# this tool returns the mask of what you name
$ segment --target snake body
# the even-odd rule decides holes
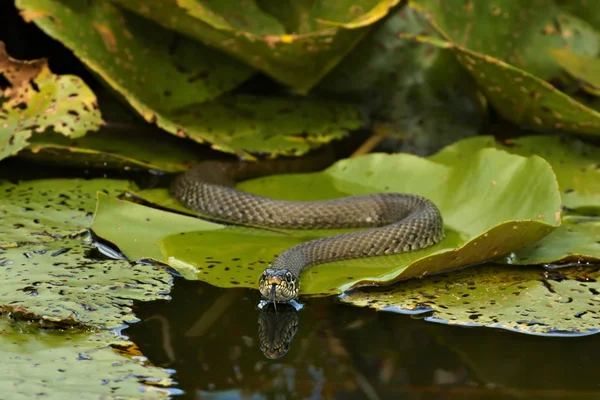
[[[298,161],[270,162],[263,168],[260,163],[243,163],[218,161],[201,162],[176,177],[171,187],[171,194],[185,206],[203,215],[238,224],[271,228],[305,229],[368,228],[363,230],[329,236],[305,242],[287,249],[280,253],[262,275],[258,284],[263,299],[279,302],[287,302],[298,297],[300,273],[308,267],[332,261],[395,254],[422,249],[437,243],[444,237],[443,220],[436,205],[426,198],[415,194],[389,193],[379,193],[316,201],[291,201],[275,199],[244,192],[233,188],[236,181],[271,173],[288,172],[297,168]]]

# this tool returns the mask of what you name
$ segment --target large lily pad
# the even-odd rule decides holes
[[[4,181],[0,183],[0,196],[2,200],[0,204],[0,247],[13,246],[20,243],[34,243],[50,241],[83,231],[89,227],[91,223],[96,200],[96,192],[101,191],[114,195],[118,194],[133,186],[130,182],[104,179],[85,180],[81,179],[49,179],[25,182],[18,185]]]
[[[444,41],[431,37],[408,35],[401,36],[419,43],[430,44],[454,51],[458,60],[471,74],[478,84],[488,100],[502,117],[521,126],[538,130],[561,130],[569,132],[592,135],[600,135],[600,113],[579,102],[554,88],[551,84],[500,60],[468,49],[457,44]]]
[[[76,398],[80,399],[125,398],[166,399],[177,392],[167,389],[172,383],[169,371],[149,365],[145,357],[124,354],[111,347],[125,348],[132,346],[131,342],[116,338],[114,334],[108,331],[90,333],[73,330],[67,332],[38,330],[35,325],[24,323],[14,323],[3,317],[0,321],[0,343],[2,363],[0,370],[0,388],[4,397],[13,399],[42,397],[49,398]]]
[[[596,268],[573,268],[550,272],[533,268],[501,266],[485,266],[406,282],[387,290],[375,290],[359,289],[341,296],[342,301],[353,305],[371,307],[379,310],[410,314],[425,314],[426,321],[465,326],[480,326],[504,329],[533,335],[566,336],[588,335],[600,332],[600,270]]]
[[[549,51],[556,48],[566,49],[580,55],[595,56],[600,48],[597,34],[590,24],[560,9],[553,0],[541,0],[525,2],[518,0],[501,0],[493,2],[461,2],[442,0],[419,0],[410,2],[412,6],[424,12],[428,17],[432,25],[447,39],[469,50],[490,56],[508,63],[544,80],[555,77],[560,72],[560,67]]]
[[[484,149],[450,166],[444,165],[406,154],[393,155],[373,154],[339,162],[321,173],[282,175],[242,182],[238,187],[243,190],[272,197],[294,200],[311,200],[377,192],[404,192],[420,194],[432,199],[440,208],[445,221],[447,236],[443,242],[428,249],[397,256],[378,257],[368,260],[352,260],[322,265],[308,270],[301,278],[302,294],[333,294],[367,282],[380,284],[478,263],[497,257],[533,243],[553,230],[560,222],[560,195],[550,166],[539,157],[525,158],[494,149]],[[254,287],[263,268],[284,248],[308,239],[333,233],[325,231],[267,232],[245,228],[229,227],[225,230],[201,231],[167,236],[159,241],[164,260],[187,277],[193,276],[221,287],[241,286]],[[115,242],[119,247],[125,247],[132,238],[122,237],[123,243]]]
[[[329,71],[369,32],[370,26],[385,17],[389,10],[398,4],[399,0],[348,0],[333,2],[293,1],[245,1],[243,14],[239,12],[239,4],[233,1],[187,0],[114,0],[112,1],[164,26],[187,35],[225,52],[260,70],[301,93],[305,93]]]
[[[81,137],[89,131],[97,130],[102,123],[101,117],[96,104],[96,97],[80,78],[68,75],[61,76],[52,74],[45,59],[22,61],[11,58],[6,52],[4,43],[0,41],[0,76],[4,76],[11,86],[0,93],[0,159],[16,154],[27,146],[28,139],[35,133],[40,133],[49,130],[74,138]]]

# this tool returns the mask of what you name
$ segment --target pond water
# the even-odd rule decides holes
[[[599,361],[600,335],[566,338],[539,337],[486,328],[467,328],[427,322],[419,318],[338,304],[333,297],[302,301],[304,306],[297,314],[298,328],[287,353],[277,359],[270,359],[260,350],[259,329],[259,292],[240,289],[222,290],[203,283],[176,278],[171,300],[139,304],[134,309],[141,320],[124,331],[155,365],[175,370],[174,379],[184,394],[176,398],[204,399],[600,399]],[[286,310],[279,310],[280,321],[286,318]]]

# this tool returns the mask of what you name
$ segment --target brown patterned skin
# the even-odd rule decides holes
[[[395,193],[380,193],[317,201],[291,201],[279,200],[247,193],[233,188],[236,180],[266,174],[255,172],[262,168],[268,170],[270,166],[278,166],[275,172],[286,171],[294,167],[278,161],[261,167],[261,163],[231,163],[220,161],[207,161],[196,165],[186,172],[176,177],[171,188],[172,195],[187,207],[203,215],[220,220],[246,225],[270,228],[305,229],[350,228],[370,228],[364,230],[325,237],[305,242],[287,249],[277,256],[269,268],[264,271],[259,281],[258,287],[264,300],[286,303],[297,298],[299,290],[299,278],[302,271],[311,266],[338,260],[396,254],[422,249],[440,242],[444,236],[442,217],[437,207],[429,200],[418,195]]]

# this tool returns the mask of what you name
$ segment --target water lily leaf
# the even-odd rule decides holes
[[[593,95],[600,96],[600,59],[594,57],[579,55],[564,49],[554,49],[551,53],[560,65],[571,75],[582,82],[585,90]]]
[[[157,245],[158,239],[171,234],[201,230],[208,231],[223,229],[224,226],[199,219],[167,212],[111,197],[105,193],[98,193],[97,205],[91,229],[100,237],[118,245],[119,249],[129,260],[136,261],[149,258],[158,261],[164,261],[161,253]],[[114,223],[119,220],[119,224]]]
[[[594,2],[590,2],[589,0],[556,0],[556,3],[559,5],[561,9],[586,21],[593,26],[597,28],[600,24],[600,10],[595,6]]]
[[[558,74],[560,67],[548,51],[559,48],[581,55],[595,56],[600,48],[598,37],[590,24],[560,9],[553,0],[539,0],[535,2],[524,2],[517,0],[501,0],[493,3],[481,2],[472,2],[458,5],[457,2],[434,0],[419,0],[410,3],[413,7],[423,12],[429,19],[433,27],[448,40],[458,44],[474,52],[485,54],[510,64],[544,80],[552,78]]]
[[[576,139],[566,138],[555,136],[528,136],[507,140],[502,143],[496,141],[493,137],[488,135],[465,139],[458,142],[429,157],[430,160],[451,165],[468,153],[491,147],[499,148],[514,154],[525,156],[537,155],[544,158],[552,167],[556,176],[562,195],[562,203],[569,209],[582,212],[592,211],[600,206],[600,171],[599,167],[600,152],[598,148]]]
[[[506,258],[505,263],[517,265],[530,265],[551,264],[555,267],[577,263],[600,263],[600,218],[574,216],[569,215],[562,218],[561,226],[538,242],[517,251]]]
[[[67,324],[80,324],[105,329],[115,328],[138,320],[133,314],[131,307],[134,301],[148,301],[168,298],[167,294],[170,288],[170,275],[163,267],[141,264],[132,265],[124,260],[104,260],[90,255],[91,246],[83,244],[81,239],[64,239],[42,244],[34,244],[0,250],[1,279],[3,283],[0,298],[0,309],[5,312],[17,313],[26,317]]]
[[[371,25],[385,17],[389,10],[399,4],[398,0],[349,0],[334,2],[292,1],[245,1],[243,14],[239,14],[239,4],[231,1],[187,0],[153,0],[149,1],[131,0],[112,0],[118,4],[166,27],[185,34],[239,59],[301,93],[306,93],[350,51],[368,32]]]
[[[125,181],[102,179],[87,180],[81,179],[49,179],[24,182],[18,185],[4,181],[0,181],[0,230],[0,247],[12,246],[22,243],[34,243],[50,241],[83,231],[90,226],[96,201],[96,191],[102,191],[112,195],[116,195],[133,186],[130,182]]]
[[[542,159],[537,157],[525,158],[494,149],[484,149],[450,166],[444,165],[406,154],[389,155],[373,154],[349,160],[342,160],[321,173],[282,175],[246,181],[237,186],[243,190],[276,198],[295,200],[311,200],[377,192],[403,192],[420,194],[433,200],[440,208],[445,221],[447,237],[443,242],[430,248],[402,255],[378,257],[371,259],[341,261],[312,268],[301,276],[302,294],[333,294],[366,283],[385,283],[482,262],[516,250],[533,243],[550,232],[560,222],[560,195],[550,166]],[[225,230],[166,236],[158,242],[165,260],[174,268],[184,270],[189,277],[189,270],[195,271],[197,278],[223,287],[240,286],[254,287],[262,269],[257,267],[269,262],[285,247],[310,238],[326,235],[327,231],[294,232],[253,234],[247,229],[238,235],[237,227],[229,227]],[[254,265],[254,270],[247,268]]]
[[[600,282],[600,268],[571,268],[550,272],[533,268],[501,266],[483,266],[406,282],[386,290],[359,289],[341,296],[341,301],[353,305],[406,314],[428,314],[423,318],[427,321],[454,325],[497,328],[534,335],[561,336],[582,336],[600,332]]]
[[[73,140],[54,134],[47,134],[34,136],[26,149],[19,153],[19,157],[52,163],[56,165],[83,166],[87,167],[132,170],[150,170],[170,172],[179,172],[187,170],[190,166],[202,159],[202,149],[198,149],[180,139],[170,135],[165,135],[160,132],[132,132],[126,126],[122,129],[101,129],[97,132],[92,132],[81,138]]]
[[[598,135],[600,131],[600,113],[588,107],[556,89],[550,84],[524,71],[514,67],[500,60],[483,54],[477,53],[455,44],[430,37],[407,35],[401,36],[419,43],[432,44],[439,47],[453,50],[457,58],[472,75],[491,104],[502,117],[519,125],[536,130],[545,129],[592,135]]]
[[[0,92],[0,159],[16,154],[25,147],[34,133],[40,133],[50,129],[55,132],[74,138],[81,137],[89,131],[97,130],[102,123],[101,116],[96,104],[96,97],[80,78],[69,75],[53,75],[44,59],[29,61],[21,61],[11,58],[6,52],[4,43],[0,41],[0,76],[4,76],[11,86]]]
[[[118,338],[107,330],[93,333],[70,330],[66,332],[37,330],[32,324],[12,322],[3,317],[0,321],[0,344],[2,360],[0,386],[2,393],[10,398],[35,398],[42,394],[48,398],[129,398],[162,399],[170,398],[171,391],[167,387],[173,384],[169,371],[150,365],[145,357],[127,355],[110,347],[115,346],[124,349],[134,344]]]

